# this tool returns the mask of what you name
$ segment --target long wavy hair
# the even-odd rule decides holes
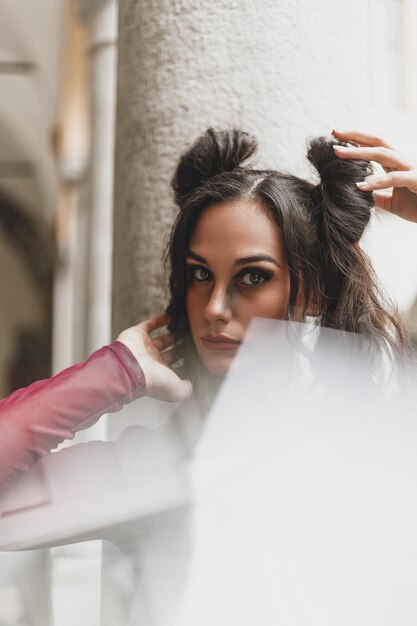
[[[188,151],[182,155],[172,180],[172,185],[179,210],[167,248],[166,258],[170,265],[170,299],[167,310],[172,319],[171,329],[180,337],[188,337],[190,332],[185,303],[187,284],[185,259],[191,237],[202,212],[210,206],[238,199],[249,199],[257,202],[271,216],[281,231],[290,277],[290,289],[287,318],[293,320],[301,289],[305,305],[302,318],[307,315],[307,310],[313,302],[318,325],[364,334],[376,345],[387,348],[396,355],[403,355],[407,350],[408,338],[395,306],[382,293],[369,260],[358,244],[369,221],[373,204],[372,193],[359,190],[355,185],[370,173],[370,163],[360,160],[342,160],[335,155],[333,147],[335,140],[321,137],[310,140],[306,157],[318,172],[319,179],[318,185],[281,171],[251,169],[244,165],[257,150],[257,141],[249,134],[240,130],[227,130],[217,131],[210,128],[201,135]]]

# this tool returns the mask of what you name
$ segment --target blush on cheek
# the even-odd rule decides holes
[[[286,319],[288,307],[290,286],[289,281],[284,285],[280,284],[278,287],[275,285],[269,285],[260,294],[261,288],[255,294],[257,298],[240,306],[241,315],[245,317],[247,326],[253,317],[261,317],[273,319]]]
[[[204,314],[204,310],[198,298],[189,291],[187,291],[185,302],[185,307],[190,329],[193,339],[197,335],[198,328],[201,325]]]
[[[190,294],[188,289],[186,294],[185,301],[185,308],[188,320],[191,325],[191,320],[193,317],[193,313],[195,309],[195,308],[192,296]]]

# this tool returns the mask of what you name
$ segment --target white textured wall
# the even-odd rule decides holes
[[[114,331],[159,309],[160,277],[158,271],[164,235],[175,211],[169,189],[169,181],[178,157],[187,144],[208,126],[239,126],[255,133],[261,142],[261,163],[305,174],[304,149],[306,136],[328,131],[335,125],[353,123],[359,119],[369,100],[368,31],[367,1],[361,0],[216,0],[124,0],[120,3],[119,61],[115,209],[114,304]]]

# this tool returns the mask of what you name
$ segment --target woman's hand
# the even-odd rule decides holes
[[[151,338],[150,333],[164,326],[170,322],[169,316],[161,315],[142,322],[122,332],[117,339],[129,348],[139,363],[144,373],[146,384],[146,395],[156,399],[175,402],[182,401],[191,395],[192,387],[190,380],[182,380],[169,366],[173,360],[172,347],[175,339],[171,333],[167,333]]]
[[[391,147],[381,138],[354,131],[347,131],[333,130],[332,133],[334,137],[343,141],[355,143],[359,146],[334,146],[336,154],[341,158],[354,159],[360,159],[377,162],[384,168],[386,174],[376,174],[369,176],[362,182],[357,184],[360,190],[373,192],[376,207],[383,209],[410,221],[417,222],[417,161],[413,161],[399,153]]]

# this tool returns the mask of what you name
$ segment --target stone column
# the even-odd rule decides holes
[[[357,125],[369,103],[369,14],[363,0],[279,0],[220,0],[122,0],[119,12],[118,111],[117,115],[113,308],[113,332],[161,310],[165,303],[161,286],[161,255],[166,234],[175,211],[168,185],[178,156],[189,142],[210,125],[242,127],[254,133],[260,140],[260,163],[306,174],[305,141],[307,136],[330,131],[336,125]]]

